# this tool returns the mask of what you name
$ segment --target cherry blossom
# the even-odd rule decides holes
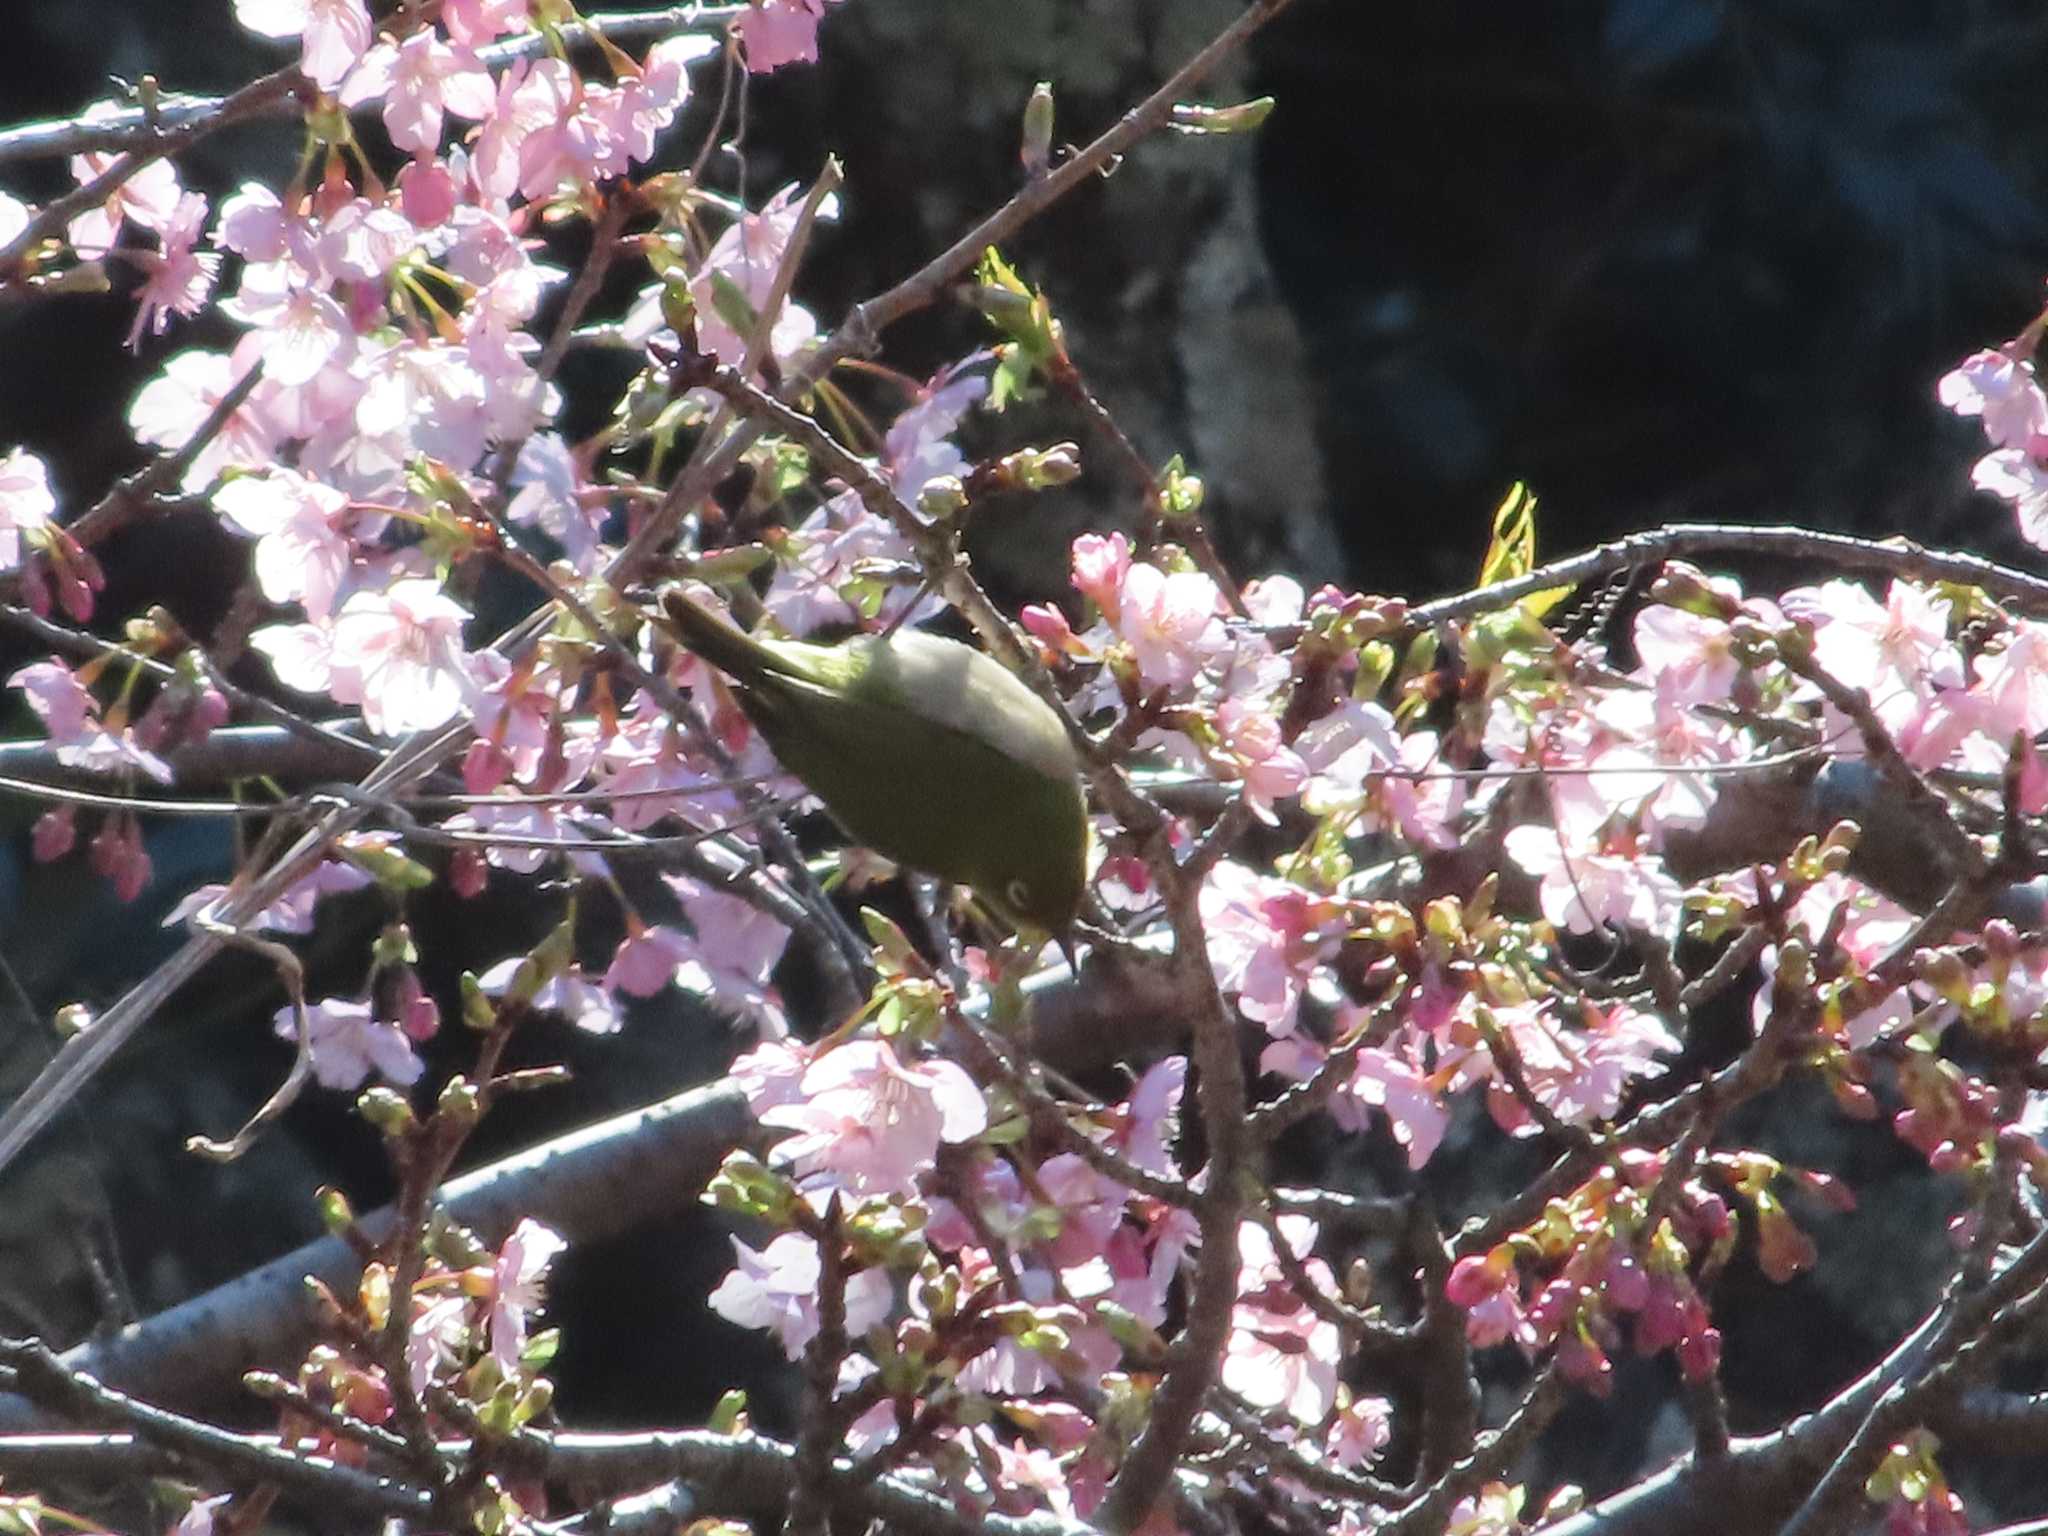
[[[1271,1236],[1262,1225],[1246,1222],[1239,1229],[1239,1299],[1233,1313],[1232,1330],[1220,1370],[1221,1384],[1257,1408],[1281,1410],[1304,1425],[1320,1425],[1334,1403],[1342,1339],[1335,1323],[1309,1306],[1290,1287],[1276,1257]],[[1309,1256],[1315,1237],[1315,1225],[1302,1218],[1279,1217],[1281,1235],[1313,1284],[1331,1292],[1335,1284],[1324,1261]]]
[[[1237,998],[1239,1010],[1277,1036],[1291,1033],[1309,977],[1348,932],[1348,914],[1343,904],[1319,897],[1290,882],[1267,877],[1233,860],[1220,861],[1200,893],[1200,910],[1209,935],[1209,957],[1220,987]]]
[[[366,889],[373,878],[360,867],[343,859],[326,859],[285,889],[269,906],[241,918],[236,925],[244,931],[307,934],[314,932],[316,906],[323,897]],[[196,917],[219,918],[221,903],[231,894],[231,887],[221,884],[207,884],[194,888],[163,919],[165,926],[188,921]],[[388,834],[351,834],[343,846],[392,842]]]
[[[412,33],[399,44],[380,43],[363,54],[340,84],[337,94],[343,105],[353,106],[382,97],[382,117],[394,146],[429,155],[439,147],[446,112],[471,121],[487,116],[495,100],[495,85],[486,69],[468,49],[441,42],[429,28]]]
[[[161,336],[172,313],[188,316],[197,315],[211,294],[222,260],[216,253],[195,249],[209,211],[206,199],[199,194],[186,192],[179,200],[173,212],[159,230],[160,250],[127,252],[129,259],[142,267],[146,276],[136,295],[139,308],[126,342],[133,351],[145,331]]]
[[[515,1379],[521,1371],[520,1360],[527,1346],[529,1318],[543,1305],[546,1271],[568,1245],[558,1233],[531,1218],[523,1218],[506,1239],[492,1268],[488,1321],[489,1351],[506,1378]]]
[[[308,78],[324,90],[334,90],[373,43],[373,24],[362,0],[235,0],[235,16],[245,28],[271,38],[302,37],[301,65]]]
[[[712,1310],[736,1325],[769,1331],[781,1342],[789,1359],[796,1360],[821,1326],[818,1308],[823,1259],[814,1240],[800,1233],[783,1233],[758,1251],[733,1237],[737,1266],[708,1297]],[[844,1285],[845,1328],[856,1337],[886,1317],[894,1298],[887,1272],[868,1268],[846,1277]]]
[[[759,1116],[763,1125],[796,1133],[776,1145],[775,1160],[856,1193],[906,1191],[919,1172],[930,1166],[941,1142],[957,1144],[978,1136],[987,1126],[987,1104],[963,1069],[942,1059],[904,1064],[886,1041],[860,1039],[843,1044],[816,1059],[802,1075],[800,1102],[770,1108]]]
[[[103,257],[115,247],[127,219],[145,228],[161,232],[177,214],[182,195],[176,168],[169,159],[154,159],[126,178],[104,203],[73,219],[67,229],[68,239],[82,258]],[[86,186],[113,168],[119,156],[95,150],[72,158],[71,169],[80,186]],[[113,109],[109,104],[86,114],[88,121]]]
[[[350,500],[343,492],[280,467],[263,474],[228,479],[213,495],[213,506],[239,530],[255,536],[254,569],[262,592],[274,602],[301,602],[309,618],[318,621],[328,618],[352,563],[353,545],[342,529]]]
[[[57,509],[44,462],[26,449],[16,448],[0,459],[0,569],[13,569],[21,564],[24,533],[47,525]]]
[[[784,1033],[787,1027],[780,996],[769,980],[792,935],[786,925],[753,905],[687,876],[664,877],[680,901],[695,939],[680,956],[673,978],[683,990],[743,1013],[770,1034]]]
[[[1126,572],[1118,595],[1114,629],[1130,645],[1143,684],[1149,688],[1183,689],[1232,648],[1221,617],[1227,610],[1212,578],[1195,571],[1166,572],[1153,565],[1133,562]]]
[[[417,1081],[426,1068],[399,1025],[375,1018],[369,1001],[330,998],[306,1005],[305,1012],[314,1076],[322,1086],[343,1091],[354,1090],[373,1075],[403,1087]],[[296,1042],[298,1027],[295,1009],[288,1006],[276,1012],[273,1031],[282,1038]]]
[[[2048,398],[2037,384],[2032,367],[2005,350],[1986,350],[1975,353],[1938,381],[1936,394],[1941,404],[1960,415],[1980,417],[1987,437],[1999,448],[2024,447],[2048,428]]]
[[[1570,932],[1585,933],[1609,924],[1660,932],[1676,912],[1681,890],[1657,862],[1632,851],[1567,848],[1558,830],[1531,824],[1510,829],[1504,840],[1505,851],[1525,872],[1539,880],[1539,898],[1545,919]]]
[[[143,387],[130,407],[128,422],[138,441],[172,451],[182,450],[226,399],[254,360],[258,349],[237,349],[235,356],[203,351],[185,351],[166,361],[161,374]],[[180,482],[187,492],[203,492],[225,467],[269,464],[282,435],[252,399],[231,412],[223,426],[193,457]]]
[[[393,735],[436,728],[451,720],[462,705],[469,670],[460,632],[469,614],[431,579],[415,578],[396,581],[387,591],[358,591],[344,603],[334,619],[332,663],[335,677],[330,689],[339,702],[359,703],[367,726],[380,734]]]
[[[30,206],[4,192],[0,192],[0,246],[11,244],[28,228],[32,218],[32,211]]]
[[[21,689],[48,733],[60,764],[103,773],[134,769],[161,783],[172,782],[172,769],[159,757],[137,743],[133,727],[110,729],[103,721],[97,700],[72,669],[59,660],[52,659],[23,666],[10,677],[8,686]]]
[[[756,212],[744,213],[719,236],[690,285],[696,308],[697,341],[703,350],[736,367],[743,363],[748,339],[735,330],[721,310],[717,294],[720,283],[730,283],[756,316],[769,300],[803,206],[795,184],[779,189]],[[814,317],[801,305],[785,298],[772,323],[768,349],[785,365],[820,335]],[[820,210],[820,217],[831,217],[837,205],[830,203]]]
[[[1440,1091],[1416,1060],[1416,1031],[1404,1032],[1402,1046],[1368,1047],[1358,1053],[1348,1093],[1362,1105],[1383,1111],[1397,1144],[1404,1150],[1411,1170],[1424,1167],[1440,1145],[1451,1121]]]
[[[609,987],[590,981],[578,967],[572,966],[542,981],[528,1002],[535,1011],[559,1013],[583,1032],[600,1035],[616,1033],[624,1024]],[[527,962],[524,956],[510,956],[491,967],[478,977],[479,988],[486,996],[501,997],[509,993]]]
[[[755,72],[769,72],[789,63],[817,61],[817,31],[829,0],[751,0],[750,8],[734,23],[741,39],[748,68]]]

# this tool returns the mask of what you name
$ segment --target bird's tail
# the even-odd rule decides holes
[[[785,671],[772,651],[679,588],[671,586],[662,592],[662,606],[670,628],[684,647],[744,685],[756,682],[766,673]]]

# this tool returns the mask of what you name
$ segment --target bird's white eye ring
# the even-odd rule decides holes
[[[1004,889],[1005,898],[1013,907],[1022,908],[1028,903],[1030,895],[1028,883],[1023,878],[1016,878],[1008,882]]]

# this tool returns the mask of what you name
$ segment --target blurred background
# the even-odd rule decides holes
[[[1980,434],[1934,404],[1939,373],[2033,318],[2048,265],[2048,13],[2017,0],[1614,0],[1505,7],[1476,0],[1377,6],[1299,0],[1204,99],[1279,98],[1257,139],[1156,139],[1018,240],[1010,254],[1050,296],[1090,382],[1154,463],[1180,452],[1210,486],[1209,517],[1231,566],[1425,597],[1472,581],[1493,508],[1516,479],[1536,489],[1548,555],[1670,519],[1793,522],[1963,547],[2032,565],[2004,506],[1969,491]],[[847,164],[844,219],[819,242],[798,294],[827,322],[922,261],[1015,187],[1017,117],[1034,80],[1055,82],[1062,142],[1089,139],[1234,14],[1236,0],[849,0],[824,27],[824,63],[751,82],[746,158],[714,173],[756,200],[837,152]],[[312,1186],[340,1181],[367,1206],[383,1189],[377,1148],[335,1098],[310,1099],[248,1160],[222,1172],[177,1150],[190,1131],[225,1134],[281,1076],[289,1053],[267,1031],[276,987],[260,964],[221,959],[0,1191],[0,1328],[68,1339],[214,1283],[310,1234]],[[1863,1210],[1814,1223],[1824,1256],[1816,1276],[1775,1288],[1738,1263],[1718,1298],[1737,1430],[1816,1404],[1927,1302],[1942,1268],[1947,1191],[1893,1147],[1788,1090],[1744,1128],[1786,1155],[1861,1181]],[[694,1309],[727,1259],[714,1225],[693,1214],[561,1266],[563,1411],[584,1424],[687,1420],[744,1370],[774,1422],[778,1355]],[[225,836],[196,826],[153,836],[158,884],[124,908],[78,862],[30,867],[21,807],[0,817],[0,949],[27,995],[4,1008],[0,1077],[11,1092],[49,1052],[48,1014],[67,1000],[109,1001],[168,949],[160,916],[178,892],[229,867]],[[121,346],[132,309],[117,293],[0,308],[0,449],[23,443],[47,459],[68,513],[142,461],[122,424],[131,396],[170,350],[228,340],[202,322],[130,356]],[[284,59],[234,27],[228,0],[15,0],[0,61],[0,120],[64,115],[148,72],[176,91],[225,91]],[[577,1067],[575,1087],[503,1110],[476,1147],[484,1157],[717,1072],[739,1037],[670,997],[609,1042],[547,1032],[527,1049]],[[103,624],[160,601],[199,635],[218,620],[247,555],[197,513],[129,530],[108,546]],[[1660,1364],[1625,1368],[1614,1404],[1582,1404],[1546,1442],[1544,1473],[1611,1488],[1682,1443]],[[1108,472],[989,520],[976,555],[1008,601],[1059,591],[1070,533],[1130,517],[1130,487]],[[441,986],[516,931],[540,932],[540,907],[504,880],[484,905],[427,902],[416,922]],[[224,132],[184,163],[187,182],[218,196],[248,177],[284,178],[298,147],[288,123]],[[927,373],[982,340],[970,315],[940,307],[891,332],[888,360]],[[331,907],[313,954],[316,984],[355,986],[377,903]],[[1453,1146],[1428,1175],[1474,1209],[1513,1171]],[[623,378],[602,358],[568,372],[571,430],[600,421]],[[976,449],[1084,433],[1050,409],[977,427]],[[61,165],[0,166],[0,187],[38,201],[72,184]],[[705,88],[664,151],[671,165],[694,152],[714,92]],[[35,734],[9,699],[4,734]],[[1399,1177],[1368,1158],[1359,1181]]]

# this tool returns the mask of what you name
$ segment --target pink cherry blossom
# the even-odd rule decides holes
[[[135,295],[139,308],[126,341],[131,351],[137,347],[144,332],[161,336],[172,313],[190,316],[198,313],[210,295],[221,264],[220,255],[195,248],[204,226],[208,210],[207,200],[200,194],[188,192],[181,197],[172,215],[159,230],[160,249],[155,252],[136,250],[123,253],[145,271],[145,280]]]
[[[360,703],[365,724],[378,734],[395,735],[441,727],[461,709],[468,672],[460,631],[469,614],[431,579],[408,577],[382,592],[358,591],[343,604],[334,621],[334,665],[353,675],[352,699],[335,692],[341,702]]]
[[[681,958],[673,978],[682,989],[750,1017],[768,1034],[782,1034],[787,1028],[780,996],[770,979],[791,938],[789,927],[750,903],[685,875],[664,878],[680,901],[694,937]]]
[[[1312,1309],[1294,1293],[1275,1256],[1272,1239],[1263,1226],[1248,1221],[1239,1228],[1239,1300],[1233,1312],[1232,1330],[1220,1371],[1221,1384],[1257,1408],[1281,1410],[1303,1425],[1320,1425],[1334,1402],[1342,1341],[1336,1324]],[[1309,1255],[1315,1236],[1314,1224],[1300,1218],[1281,1217],[1281,1235],[1314,1284],[1331,1293],[1335,1283],[1324,1261]]]
[[[801,1082],[812,1060],[812,1050],[806,1043],[790,1038],[769,1039],[736,1058],[728,1071],[728,1077],[747,1099],[749,1109],[758,1119],[765,1109],[799,1103],[802,1098]]]
[[[1108,535],[1084,534],[1075,537],[1071,547],[1072,582],[1077,591],[1093,603],[1112,626],[1117,622],[1121,590],[1131,565],[1129,540],[1119,532]]]
[[[153,866],[136,816],[123,811],[105,819],[89,845],[89,862],[95,871],[111,883],[117,900],[126,903],[134,901],[150,881]]]
[[[231,1500],[232,1494],[223,1494],[194,1499],[171,1530],[170,1536],[214,1536],[218,1514]]]
[[[308,934],[314,932],[316,904],[325,896],[362,890],[372,883],[372,877],[358,866],[343,859],[327,859],[287,888],[267,907],[238,921],[236,926],[245,931]],[[189,892],[163,919],[164,926],[184,923],[198,915],[219,918],[219,908],[232,889],[227,884],[204,884]],[[390,843],[389,834],[351,834],[358,839],[376,838]]]
[[[1492,1009],[1494,1024],[1507,1037],[1534,1098],[1564,1123],[1581,1125],[1615,1116],[1630,1084],[1661,1069],[1658,1055],[1676,1053],[1681,1045],[1652,1014],[1619,1003],[1608,1009],[1589,1009],[1576,1028],[1568,1028],[1540,1004],[1526,1003]],[[1503,1130],[1533,1132],[1536,1127],[1525,1105],[1496,1078],[1489,1094],[1489,1106]]]
[[[856,1194],[907,1192],[918,1175],[931,1166],[941,1142],[956,1144],[977,1137],[987,1126],[987,1106],[979,1090],[960,1067],[942,1058],[904,1064],[885,1040],[851,1040],[812,1062],[800,1082],[801,1102],[767,1109],[759,1118],[765,1126],[797,1133],[776,1145],[775,1161],[795,1165],[804,1177],[819,1176]]]
[[[1681,890],[1658,860],[1643,853],[1567,848],[1556,828],[1525,824],[1507,832],[1503,849],[1523,870],[1540,881],[1539,900],[1546,920],[1570,932],[1584,933],[1609,924],[1660,933],[1677,910]]]
[[[523,1218],[504,1242],[493,1267],[488,1327],[491,1355],[506,1378],[514,1379],[521,1373],[520,1358],[526,1347],[529,1321],[544,1301],[544,1282],[549,1266],[569,1246],[559,1234],[530,1218]]]
[[[790,634],[802,636],[825,625],[853,623],[862,617],[839,592],[874,565],[913,565],[915,553],[895,526],[870,511],[855,492],[846,492],[812,511],[787,540],[794,557],[778,569],[763,605]],[[920,492],[937,476],[964,474],[971,467],[951,438],[964,414],[987,394],[986,376],[968,370],[984,361],[979,355],[935,377],[919,391],[919,398],[898,417],[885,436],[881,465],[884,480],[907,502],[914,505]],[[895,623],[913,601],[918,606],[905,617],[914,624],[936,614],[942,605],[906,585],[885,595],[876,620]]]
[[[434,1297],[416,1310],[408,1334],[405,1352],[408,1375],[415,1392],[425,1392],[438,1372],[457,1358],[457,1352],[467,1334],[469,1298],[459,1293]]]
[[[1199,908],[1209,936],[1209,958],[1220,988],[1236,997],[1240,1011],[1278,1036],[1292,1033],[1302,995],[1313,972],[1335,949],[1349,929],[1344,905],[1315,895],[1294,883],[1261,875],[1243,865],[1227,859],[1218,862],[1199,895]]]
[[[1962,686],[1962,662],[1947,637],[1950,603],[1910,581],[1893,581],[1882,606],[1859,584],[1836,579],[1817,587],[1798,588],[1783,594],[1782,607],[1787,616],[1814,625],[1813,653],[1816,664],[1840,682],[1868,693],[1876,710],[1888,723],[1939,688]]]
[[[769,1331],[781,1342],[789,1359],[796,1360],[821,1326],[818,1306],[823,1263],[815,1240],[801,1233],[783,1233],[758,1252],[734,1237],[737,1265],[708,1297],[710,1308],[735,1325]],[[856,1338],[886,1317],[894,1298],[887,1271],[866,1268],[847,1277],[844,1284],[845,1328]]]
[[[652,996],[674,981],[678,967],[690,953],[691,943],[687,936],[664,925],[654,925],[629,933],[617,950],[604,978],[604,985],[609,989],[640,997]]]
[[[733,285],[757,317],[769,299],[803,205],[793,184],[775,192],[758,211],[744,214],[720,234],[690,286],[696,307],[697,340],[701,349],[736,367],[744,358],[747,342],[720,312],[717,301],[718,278]],[[802,306],[786,299],[774,319],[768,348],[784,365],[818,338],[816,319]],[[830,216],[831,204],[820,215]]]
[[[1267,626],[1283,626],[1301,623],[1306,609],[1307,596],[1300,583],[1291,576],[1277,575],[1252,580],[1244,587],[1241,597],[1247,616],[1256,624]]]
[[[560,1013],[575,1027],[589,1034],[615,1034],[625,1023],[608,987],[590,980],[577,966],[571,966],[540,984],[529,1003],[536,1012]],[[525,960],[513,955],[492,966],[477,979],[480,990],[487,996],[500,997],[508,993]]]
[[[43,722],[61,764],[96,772],[138,770],[160,783],[171,783],[173,775],[168,763],[136,742],[133,726],[112,732],[102,721],[98,702],[68,666],[54,658],[23,667],[13,674],[8,685],[22,690],[30,706]]]
[[[277,193],[261,183],[246,182],[221,205],[216,223],[215,243],[253,263],[273,262],[285,256],[291,247],[291,235],[296,222],[286,211]]]
[[[219,306],[224,313],[263,334],[265,381],[288,390],[297,390],[315,380],[331,364],[347,365],[356,349],[356,332],[344,308],[295,261],[281,259],[245,265],[237,291]]]
[[[1367,1048],[1359,1052],[1348,1092],[1361,1104],[1383,1112],[1397,1144],[1404,1150],[1411,1170],[1423,1168],[1440,1145],[1450,1123],[1440,1089],[1413,1059],[1415,1035],[1410,1031],[1403,1044]]]
[[[308,617],[318,622],[328,617],[352,562],[353,546],[341,529],[350,503],[345,493],[281,467],[262,475],[242,476],[226,481],[213,495],[214,508],[240,531],[256,536],[254,567],[262,593],[274,602],[302,602]]]
[[[363,0],[235,0],[235,14],[243,27],[271,38],[302,37],[302,70],[321,90],[333,91],[372,44],[374,28]]]
[[[1177,1130],[1180,1107],[1187,1079],[1188,1063],[1184,1056],[1169,1056],[1149,1067],[1114,1111],[1109,1145],[1135,1166],[1169,1179],[1178,1176],[1171,1149]]]
[[[54,807],[37,818],[31,829],[32,857],[39,863],[51,862],[63,857],[71,851],[76,841],[76,807],[68,805]]]
[[[69,240],[81,257],[90,259],[104,256],[115,247],[126,219],[151,230],[161,230],[175,217],[182,194],[175,166],[168,158],[151,161],[125,180],[103,204],[73,219],[66,229]],[[119,156],[109,152],[93,151],[72,158],[71,170],[82,187],[112,168]],[[89,111],[87,117],[89,121],[98,113]]]
[[[1183,571],[1169,574],[1150,564],[1133,563],[1127,571],[1118,598],[1118,612],[1113,626],[1132,649],[1143,685],[1150,688],[1182,689],[1230,651],[1230,642],[1222,621],[1225,604],[1213,580],[1201,572]]]
[[[1386,1397],[1364,1396],[1356,1399],[1337,1414],[1330,1427],[1326,1443],[1326,1454],[1331,1462],[1348,1469],[1368,1466],[1377,1459],[1392,1438],[1392,1404]]]
[[[343,1091],[354,1090],[373,1074],[392,1084],[409,1085],[422,1076],[424,1065],[399,1025],[374,1018],[369,1001],[331,998],[307,1005],[306,1014],[314,1077],[322,1086]],[[298,1039],[295,1012],[289,1005],[276,1013],[273,1028],[278,1037],[291,1041]]]
[[[582,467],[561,437],[552,433],[536,433],[522,445],[510,482],[518,488],[505,513],[509,520],[521,526],[536,526],[561,545],[564,555],[580,572],[593,573],[600,556],[599,531],[606,513],[603,489],[588,484]]]
[[[2024,447],[1999,448],[1978,461],[1972,470],[1972,484],[2014,504],[2021,536],[2036,547],[2048,548],[2048,465],[2044,465],[2042,451],[2048,443],[2038,434]]]
[[[1984,350],[1972,355],[1938,381],[1937,396],[1941,404],[1960,415],[1980,417],[1987,436],[1996,447],[2025,447],[2035,436],[2048,431],[2048,398],[2036,383],[2032,366],[2001,350]]]
[[[828,0],[752,0],[751,8],[735,21],[750,72],[768,72],[790,63],[817,61],[817,30]]]
[[[0,191],[0,246],[12,244],[28,227],[32,219],[32,209],[29,205],[5,193]]]
[[[130,409],[128,423],[139,442],[173,451],[182,449],[229,394],[254,357],[242,358],[239,348],[235,360],[217,352],[187,351],[168,359],[161,375],[142,388]],[[269,464],[279,441],[279,433],[254,402],[244,402],[193,459],[180,482],[184,490],[195,493],[205,490],[224,467]]]
[[[344,105],[354,106],[383,97],[382,115],[388,133],[395,146],[431,156],[439,147],[446,112],[471,121],[485,117],[495,102],[495,85],[487,69],[467,48],[445,44],[429,29],[421,29],[395,46],[383,42],[369,49],[352,68],[336,94]]]
[[[1264,708],[1236,696],[1224,698],[1216,713],[1219,765],[1243,781],[1245,802],[1259,819],[1269,825],[1277,825],[1274,803],[1298,793],[1310,775],[1301,757],[1283,742],[1280,722]]]
[[[442,23],[451,38],[462,45],[473,48],[489,43],[508,33],[530,31],[530,0],[444,0],[440,14]]]
[[[16,448],[0,459],[0,569],[12,570],[21,564],[24,533],[47,525],[56,510],[56,501],[49,484],[47,470],[42,460],[26,449]]]

